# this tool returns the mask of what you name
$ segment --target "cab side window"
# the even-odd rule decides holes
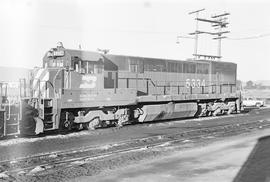
[[[79,72],[79,63],[80,62],[76,61],[75,60],[73,69],[77,72]]]
[[[103,71],[103,65],[101,64],[95,64],[94,67],[94,73],[99,74],[101,74]]]
[[[82,68],[81,68],[83,71],[83,73],[88,74],[100,74],[102,73],[104,68],[103,69],[103,64],[98,64],[88,61],[83,61],[82,64]]]
[[[93,74],[94,72],[94,65],[87,61],[83,61],[82,67],[83,67],[85,75],[86,74]]]

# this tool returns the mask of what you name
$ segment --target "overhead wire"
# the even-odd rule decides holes
[[[262,34],[251,36],[237,38],[233,38],[229,37],[226,39],[233,40],[246,40],[257,39],[270,36],[270,33],[264,33],[266,34]]]

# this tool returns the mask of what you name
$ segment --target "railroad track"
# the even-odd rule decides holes
[[[177,144],[185,143],[185,141],[190,141],[198,139],[202,139],[212,137],[217,137],[227,135],[232,135],[232,133],[236,133],[242,131],[246,131],[247,132],[259,128],[265,128],[270,127],[270,121],[266,120],[262,121],[257,121],[245,123],[241,123],[227,124],[216,126],[206,127],[202,127],[194,129],[190,128],[189,130],[185,131],[178,132],[171,134],[158,135],[149,137],[135,139],[109,145],[103,146],[90,146],[74,150],[60,151],[52,153],[48,153],[44,154],[21,158],[14,160],[10,161],[10,160],[0,162],[0,165],[3,172],[1,172],[9,177],[25,174],[26,175],[37,175],[42,172],[52,170],[90,163],[89,162],[123,154],[141,151],[145,151],[151,149],[167,146],[172,146]]]

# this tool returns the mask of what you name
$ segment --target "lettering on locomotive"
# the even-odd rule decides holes
[[[82,78],[81,85],[80,83],[80,88],[85,88],[92,89],[96,87],[96,85],[97,77],[93,75],[83,75]]]
[[[188,88],[192,87],[193,88],[198,87],[198,88],[207,86],[205,84],[205,79],[201,79],[203,80],[199,79],[195,80],[197,79],[186,79],[186,87]]]

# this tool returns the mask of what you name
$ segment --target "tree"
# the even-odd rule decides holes
[[[241,80],[237,80],[236,83],[236,89],[238,90],[242,90],[242,81]]]
[[[246,89],[250,89],[254,88],[254,84],[251,80],[247,82],[245,88]]]

